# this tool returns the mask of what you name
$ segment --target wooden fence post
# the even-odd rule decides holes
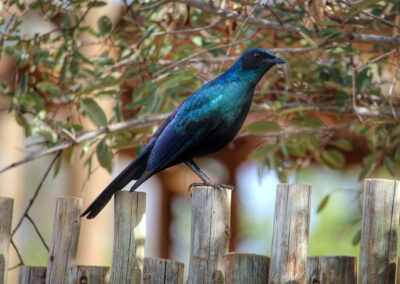
[[[70,269],[69,284],[79,284],[83,283],[102,284],[108,284],[110,280],[110,267],[104,266],[90,266],[78,265],[80,266],[75,266]]]
[[[111,283],[141,283],[142,279],[143,262],[145,241],[145,234],[146,226],[145,222],[146,196],[145,192],[135,192],[131,193],[126,191],[120,191],[115,194],[114,219],[114,240],[112,264],[111,279]]]
[[[252,254],[246,253],[229,253],[224,256],[225,270],[225,283],[237,284],[248,283],[261,284],[268,283],[269,263],[270,261],[268,257],[261,255]]]
[[[176,284],[183,284],[184,276],[184,264],[179,262],[169,260],[160,258],[148,258],[144,258],[143,271],[143,284],[157,284],[161,283]]]
[[[315,283],[334,284],[338,283],[343,284],[353,284],[357,282],[357,258],[353,256],[314,256],[308,257],[307,268],[307,283]]]
[[[46,277],[46,284],[51,284],[55,283],[59,284],[64,283],[68,283],[69,271],[70,268],[75,265],[81,221],[80,217],[82,206],[82,202],[81,198],[71,197],[58,197],[56,204],[56,209],[54,221],[52,239],[49,254]]]
[[[288,184],[281,184],[277,186],[275,210],[273,234],[272,247],[269,275],[269,283],[306,283],[306,273],[308,244],[311,200],[311,186],[306,185]]]
[[[34,284],[45,283],[46,279],[46,267],[36,266],[21,266],[19,272],[19,279],[18,283],[21,284]]]
[[[5,197],[0,197],[0,258],[1,256],[0,263],[0,284],[4,284],[7,283],[8,262],[9,250],[11,238],[11,230],[13,211],[14,199]]]
[[[201,186],[192,188],[192,216],[191,233],[190,256],[188,283],[224,283],[224,270],[223,257],[228,252],[230,233],[230,208],[231,194],[230,190],[222,189],[216,189],[212,187]]]
[[[360,252],[359,275],[359,283],[395,283],[397,252],[397,237],[399,222],[399,208],[400,194],[399,196],[400,185],[399,181],[380,179],[365,179],[364,184],[363,217]]]

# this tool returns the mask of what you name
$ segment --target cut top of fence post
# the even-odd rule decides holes
[[[223,283],[224,275],[224,266],[223,261],[224,255],[228,252],[230,233],[230,215],[231,191],[226,189],[217,189],[213,187],[199,186],[192,189],[192,215],[191,234],[190,257],[188,283]]]
[[[269,264],[270,261],[268,257],[261,255],[245,253],[235,253],[227,253],[224,258],[225,266],[225,283],[236,284],[248,283],[257,284],[263,284],[268,282]]]
[[[143,263],[146,229],[145,215],[146,205],[146,193],[142,192],[134,192],[120,191],[115,194],[114,219],[114,240],[112,264],[111,279],[111,283],[141,283],[142,279]]]
[[[366,179],[364,183],[363,216],[361,240],[360,252],[359,275],[359,283],[395,283],[396,264],[397,252],[397,239],[399,220],[400,182],[398,181],[383,179]]]
[[[306,283],[306,272],[308,244],[310,216],[311,198],[311,186],[307,185],[289,184],[279,184],[277,187],[272,246],[269,276],[269,283]]]
[[[352,284],[356,283],[357,279],[357,258],[354,256],[312,256],[308,257],[307,270],[307,283],[315,283],[334,284],[338,283],[343,284]]]
[[[14,199],[6,197],[0,197],[0,256],[2,256],[0,264],[1,265],[0,270],[0,283],[7,283],[8,260],[10,243],[11,239],[11,230],[13,211]]]
[[[69,273],[70,268],[75,265],[80,229],[81,218],[80,218],[82,206],[82,199],[75,197],[58,197],[56,204],[56,209],[54,221],[52,239],[49,254],[49,259],[47,268],[46,281],[47,284],[60,283],[68,283]]]
[[[184,272],[184,264],[179,262],[169,260],[160,258],[144,258],[143,273],[143,284],[155,284],[164,283],[179,284],[183,284]]]

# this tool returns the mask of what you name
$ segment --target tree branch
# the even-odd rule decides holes
[[[290,24],[284,24],[255,17],[249,17],[227,10],[210,6],[208,3],[195,0],[168,0],[166,1],[162,1],[147,7],[143,7],[142,10],[147,10],[156,8],[164,4],[172,2],[176,2],[194,7],[206,12],[225,18],[243,22],[247,21],[248,24],[251,24],[260,28],[290,33],[300,34],[300,29]],[[329,41],[338,42],[350,42],[367,43],[384,45],[389,46],[400,46],[400,37],[395,37],[372,34],[366,34],[352,33],[354,34],[345,35],[331,39]]]
[[[20,165],[44,156],[66,149],[76,144],[80,144],[103,134],[110,133],[131,129],[135,129],[152,126],[168,117],[169,114],[162,114],[149,117],[143,118],[122,122],[107,126],[107,127],[96,130],[86,132],[75,138],[76,142],[70,141],[63,142],[55,146],[40,152],[34,153],[19,161],[13,163],[1,169],[0,170],[0,174],[10,169]]]

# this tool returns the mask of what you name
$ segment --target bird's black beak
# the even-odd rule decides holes
[[[280,58],[276,57],[272,59],[269,59],[271,58],[265,59],[262,61],[265,63],[281,64],[287,63],[286,62],[286,61]]]

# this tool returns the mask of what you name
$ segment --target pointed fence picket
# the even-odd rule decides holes
[[[195,187],[192,192],[192,223],[188,283],[299,283],[332,283],[353,284],[357,282],[357,258],[353,256],[307,256],[310,219],[311,186],[283,184],[277,188],[271,259],[265,256],[242,253],[228,253],[230,230],[230,203],[231,191],[222,189],[218,190],[211,187]],[[48,267],[20,266],[19,283],[103,283],[183,283],[184,264],[159,258],[144,258],[145,234],[145,193],[139,192],[132,193],[118,192],[115,198],[115,220],[113,257],[111,271],[109,267],[77,265],[75,261],[80,227],[81,199],[72,197],[60,197],[57,202]],[[400,181],[377,179],[367,179],[364,184],[362,228],[358,280],[358,284],[385,283],[395,283],[397,263],[397,242],[400,201]],[[13,200],[9,198],[0,198],[0,284],[6,283],[11,226]]]

